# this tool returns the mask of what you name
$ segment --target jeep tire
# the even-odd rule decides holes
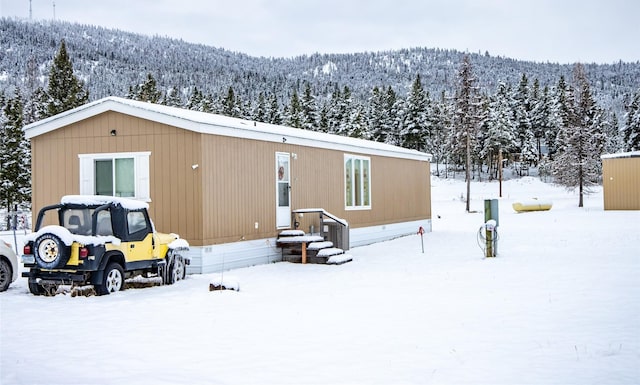
[[[95,289],[98,295],[106,295],[118,291],[123,290],[125,281],[124,276],[125,278],[123,269],[120,264],[112,262],[113,263],[109,263],[103,273],[102,281],[100,285],[96,285]]]
[[[173,262],[170,267],[168,277],[168,284],[173,284],[178,281],[184,279],[186,275],[186,267],[183,258],[179,255],[175,255]]]
[[[31,282],[31,280],[28,284],[29,289],[32,294],[38,296],[43,295],[45,292],[44,288],[36,282]]]
[[[37,264],[42,268],[49,269],[61,268],[65,266],[69,259],[70,255],[70,248],[64,244],[58,236],[50,233],[45,233],[36,240],[34,253]]]

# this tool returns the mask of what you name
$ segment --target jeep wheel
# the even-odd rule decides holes
[[[124,286],[124,272],[121,266],[117,263],[110,263],[104,271],[103,275],[102,284],[95,288],[98,295],[105,295],[122,290],[123,290]]]
[[[34,295],[39,296],[45,294],[45,290],[41,284],[40,286],[37,282],[33,281],[32,283],[31,279],[28,283],[29,291]]]
[[[52,269],[65,266],[69,258],[70,254],[67,246],[63,243],[59,237],[53,234],[47,233],[38,238],[35,243],[35,257],[38,265],[43,268],[48,269]]]
[[[11,282],[12,278],[12,271],[11,267],[7,261],[3,259],[0,259],[0,292],[7,290]]]
[[[185,278],[186,272],[186,268],[183,260],[181,256],[176,255],[170,269],[169,284],[172,284],[176,282]]]

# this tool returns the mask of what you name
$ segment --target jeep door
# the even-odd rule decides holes
[[[135,211],[128,211],[126,215],[126,241],[122,241],[122,247],[127,263],[153,259],[153,232],[150,221],[145,210],[137,210]]]

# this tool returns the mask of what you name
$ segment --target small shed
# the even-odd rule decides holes
[[[108,97],[26,126],[24,135],[31,141],[32,159],[32,207],[34,212],[66,195],[79,194],[130,197],[148,202],[154,223],[159,231],[177,233],[192,245],[190,273],[203,273],[282,260],[276,241],[280,232],[287,229],[322,232],[317,214],[325,212],[349,224],[349,246],[357,246],[414,233],[420,227],[431,230],[430,155],[382,143],[239,119],[224,116],[114,97]]]
[[[640,210],[640,151],[602,155],[603,175],[603,186],[604,210]]]

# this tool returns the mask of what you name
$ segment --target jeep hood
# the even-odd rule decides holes
[[[157,241],[161,244],[166,244],[169,249],[189,249],[189,243],[185,240],[180,238],[179,235],[172,233],[169,234],[156,232],[156,237]]]

